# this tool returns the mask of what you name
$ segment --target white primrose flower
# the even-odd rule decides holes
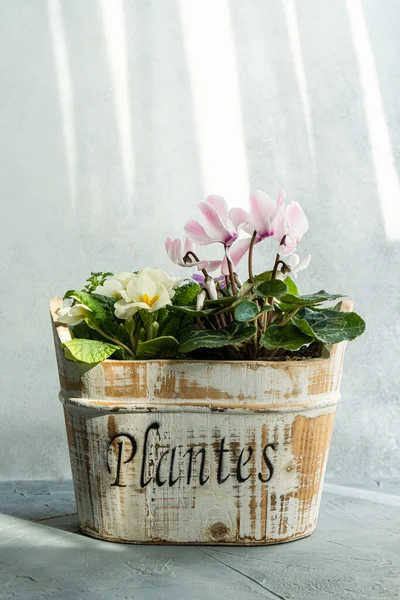
[[[175,292],[175,288],[181,283],[182,279],[168,275],[164,270],[160,269],[153,269],[148,267],[143,269],[139,272],[137,276],[145,275],[151,279],[155,282],[160,284],[164,286],[168,293],[170,298],[174,297]]]
[[[122,298],[121,291],[126,289],[128,283],[135,275],[131,272],[122,271],[114,275],[108,276],[104,281],[102,286],[97,286],[93,293],[109,297]]]
[[[128,319],[140,310],[146,310],[150,312],[154,312],[170,304],[171,300],[168,291],[164,285],[151,278],[146,274],[141,273],[129,280],[126,290],[121,290],[122,299],[117,301],[114,306],[116,316],[121,319]]]
[[[82,304],[76,304],[73,306],[68,306],[59,308],[56,312],[58,317],[57,321],[60,323],[66,324],[70,326],[75,326],[82,322],[87,315],[92,311],[86,306]]]

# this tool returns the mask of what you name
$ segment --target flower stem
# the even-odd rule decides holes
[[[207,316],[206,315],[206,319],[212,329],[215,330],[217,329],[210,318]]]
[[[227,325],[227,323],[223,314],[224,313],[221,313],[218,315],[223,327],[226,327]]]
[[[253,337],[254,353],[254,358],[256,359],[258,355],[258,330],[257,328],[256,332]]]
[[[186,263],[188,258],[192,257],[196,263],[200,262],[200,260],[196,254],[192,251],[188,251],[184,257],[183,258],[183,262]],[[209,277],[209,275],[206,269],[201,269],[202,272],[205,278]]]
[[[237,288],[235,279],[234,275],[233,266],[231,261],[227,255],[226,253],[227,262],[228,264],[230,283],[231,281],[232,292],[235,297],[237,294]]]
[[[277,253],[273,269],[271,277],[271,281],[272,280],[276,279],[277,271],[278,267],[280,263],[285,264],[280,260],[281,258],[279,254],[280,253]],[[284,243],[287,236],[287,234],[285,234],[282,238],[280,242],[280,246]]]
[[[198,328],[203,330],[206,329],[206,328],[201,321],[200,317],[198,315],[196,318],[197,323],[198,327]],[[213,328],[215,328],[214,325]]]
[[[249,248],[248,261],[249,282],[254,284],[253,267],[253,251],[257,234],[257,231],[255,230],[252,235],[252,236]]]
[[[303,307],[301,306],[297,306],[294,310],[287,314],[287,316],[277,325],[282,326],[289,322],[294,315]]]
[[[134,335],[134,331],[133,329],[130,333],[130,338],[131,346],[134,353],[136,349],[135,337]]]
[[[279,253],[277,253],[273,269],[271,276],[271,281],[275,280],[276,278],[279,264],[285,264],[281,260]],[[271,316],[270,313],[266,313],[267,316],[264,330],[264,332],[266,328],[270,323],[272,316],[272,310],[271,312]],[[273,297],[269,297],[268,302],[272,307],[274,303],[274,299]],[[282,238],[280,242],[280,246],[284,243],[287,236],[287,234],[285,234]]]
[[[149,317],[149,320],[147,326],[147,340],[151,340],[153,337],[153,327],[152,329],[153,322],[151,317]]]
[[[276,279],[278,267],[281,261],[280,259],[280,255],[278,254],[277,253],[273,269],[271,276],[271,281]]]

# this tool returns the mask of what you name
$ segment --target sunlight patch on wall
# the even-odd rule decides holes
[[[68,50],[61,4],[60,0],[47,0],[47,7],[51,40],[54,55],[62,122],[62,126],[67,166],[68,179],[71,207],[74,214],[76,213],[77,148],[76,143],[73,89]]]
[[[127,198],[127,204],[130,211],[133,207],[134,177],[134,152],[132,140],[132,116],[129,90],[128,67],[124,8],[122,0],[115,0],[111,2],[107,0],[100,0],[101,11],[108,55],[111,76],[113,82],[116,119],[118,131]]]
[[[309,96],[300,39],[296,10],[294,0],[282,0],[291,48],[296,78],[301,100],[304,118],[307,130],[308,148],[312,162],[315,164],[315,150],[314,135],[311,114]]]
[[[180,0],[180,11],[185,53],[191,83],[197,138],[201,162],[204,190],[206,194],[215,193],[224,196],[230,206],[247,206],[249,191],[248,172],[240,100],[240,94],[229,4],[226,0],[214,1],[191,2]]]
[[[377,71],[361,0],[347,0],[347,7],[363,92],[365,110],[371,149],[386,236],[388,240],[400,240],[400,187],[393,154],[388,126],[386,120]]]

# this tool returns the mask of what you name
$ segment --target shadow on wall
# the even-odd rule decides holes
[[[1,8],[0,37],[2,82],[6,91],[1,98],[0,122],[3,133],[0,154],[3,167],[0,190],[7,203],[0,226],[4,242],[4,289],[14,289],[16,313],[24,314],[28,300],[36,317],[27,337],[25,322],[4,321],[4,334],[10,345],[4,379],[5,398],[14,398],[4,406],[5,422],[0,432],[10,447],[16,427],[39,427],[43,420],[54,429],[54,440],[63,434],[46,306],[47,298],[81,284],[91,269],[137,268],[150,263],[177,272],[165,255],[162,242],[167,235],[180,236],[181,227],[205,194],[213,192],[225,195],[229,203],[245,205],[249,186],[276,193],[280,185],[303,204],[310,217],[310,232],[301,250],[313,253],[312,263],[301,282],[305,291],[323,288],[350,293],[368,323],[368,333],[349,349],[343,392],[348,401],[339,412],[332,464],[334,472],[398,473],[400,439],[394,424],[400,421],[395,407],[398,396],[393,359],[400,332],[398,317],[382,332],[382,315],[375,307],[384,305],[386,314],[399,316],[398,295],[384,290],[397,290],[400,258],[399,124],[397,62],[400,41],[395,28],[400,9],[395,0],[378,7],[372,0],[326,0],[301,6],[293,0],[242,2],[238,0],[191,2],[183,0],[115,2],[45,1],[33,4],[18,0]],[[43,477],[48,471],[36,465],[27,441],[15,463],[6,467],[3,477]],[[259,269],[271,258],[267,245],[257,247],[256,259]],[[384,448],[375,441],[374,424],[388,432]],[[42,412],[27,413],[35,399],[41,398]],[[44,366],[38,374],[32,366],[32,351]],[[8,311],[8,296],[4,292],[0,300],[2,311]],[[374,281],[374,304],[364,293]],[[374,381],[370,380],[371,355],[376,365]],[[17,376],[21,369],[29,373],[29,380]]]

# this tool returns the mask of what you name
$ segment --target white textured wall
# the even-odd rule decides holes
[[[312,224],[302,249],[313,254],[311,266],[300,282],[306,291],[326,290],[349,293],[369,327],[366,335],[348,347],[342,388],[343,402],[339,409],[329,464],[330,474],[379,476],[400,473],[400,343],[400,198],[398,176],[400,165],[400,80],[398,74],[400,3],[396,0],[301,0],[233,0],[130,0],[123,3],[117,0],[0,0],[0,196],[1,200],[0,239],[2,260],[0,298],[2,353],[1,372],[0,479],[70,477],[48,313],[48,299],[82,283],[90,270],[139,268],[147,264],[169,268],[162,244],[166,235],[179,235],[183,224],[206,192],[225,193],[229,201],[243,203],[250,185],[275,193],[282,184],[305,208]],[[257,260],[268,267],[273,257],[267,246],[259,247]]]

